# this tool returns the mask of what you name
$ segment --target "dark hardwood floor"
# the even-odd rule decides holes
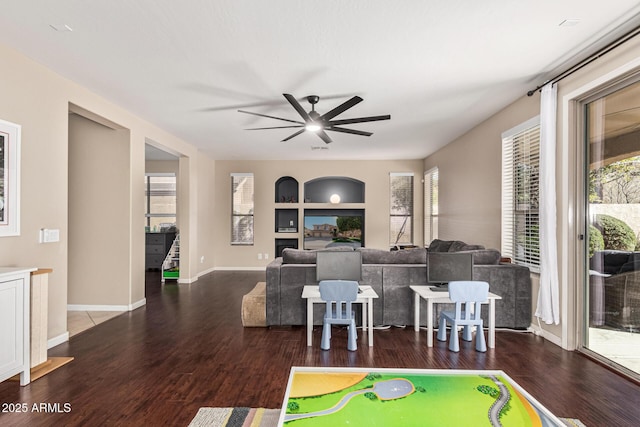
[[[474,351],[472,345],[461,341],[461,353],[448,352],[445,343],[436,342],[433,348],[427,348],[425,332],[414,332],[411,327],[375,331],[375,347],[366,346],[366,336],[360,335],[358,352],[348,352],[345,346],[335,344],[330,351],[321,351],[318,346],[321,330],[317,327],[314,333],[315,347],[307,348],[304,327],[280,328],[242,328],[240,317],[241,297],[259,281],[264,281],[264,272],[214,272],[191,285],[159,284],[159,273],[147,273],[147,306],[108,321],[71,338],[69,342],[51,349],[49,356],[75,356],[75,361],[24,387],[8,380],[0,384],[0,425],[5,426],[157,426],[161,425],[186,426],[202,406],[280,407],[291,366],[335,366],[425,368],[501,369],[557,416],[578,418],[588,426],[640,426],[640,387],[576,352],[567,352],[539,337],[524,333],[501,331],[496,333],[496,348],[484,353]],[[49,404],[47,413],[34,411],[33,404]],[[25,413],[5,413],[17,405],[27,407]],[[335,340],[344,341],[346,333],[334,333]]]

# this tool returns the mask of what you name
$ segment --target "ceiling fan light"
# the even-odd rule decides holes
[[[319,125],[315,123],[310,123],[305,126],[305,129],[310,132],[317,132],[323,128]]]

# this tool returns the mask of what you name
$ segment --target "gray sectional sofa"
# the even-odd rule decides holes
[[[357,248],[362,254],[362,285],[371,285],[379,296],[374,303],[374,325],[413,325],[413,294],[409,285],[427,285],[427,250],[422,248],[393,251],[364,248]],[[500,262],[500,254],[497,250],[487,249],[478,245],[468,245],[463,242],[434,240],[428,250],[442,252],[471,251],[474,255],[473,279],[487,281],[490,285],[490,291],[503,297],[496,302],[496,327],[503,328],[525,329],[531,324],[532,295],[530,273],[526,267]],[[315,266],[315,251],[284,249],[283,256],[275,259],[266,267],[266,317],[268,326],[306,325],[306,303],[301,297],[303,285],[317,285]],[[314,304],[314,324],[321,324],[323,306]],[[337,247],[330,250],[355,250],[348,247]],[[422,301],[422,313],[426,312],[426,304]],[[421,323],[427,323],[423,313]],[[483,317],[487,317],[487,310],[483,310]]]

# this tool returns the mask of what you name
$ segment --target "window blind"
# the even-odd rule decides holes
[[[390,245],[394,246],[398,244],[407,245],[412,244],[413,238],[412,222],[413,212],[413,173],[390,173]]]
[[[240,244],[251,245],[254,241],[254,178],[253,174],[247,173],[231,173],[232,183],[232,229],[231,244],[242,245]]]
[[[540,262],[539,241],[539,181],[540,137],[539,116],[503,134],[502,169],[502,254],[512,258],[513,262],[529,267],[534,271],[538,271]]]
[[[424,222],[424,240],[426,247],[432,241],[438,237],[438,168],[436,167],[424,173],[424,201],[425,205],[424,210],[425,215]]]
[[[176,218],[177,204],[176,178],[175,174],[169,173],[149,173],[145,175],[146,221],[146,225],[150,230],[165,223],[176,223]]]

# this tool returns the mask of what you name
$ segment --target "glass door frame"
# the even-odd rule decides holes
[[[589,276],[587,272],[589,265],[588,249],[589,245],[589,171],[590,154],[589,147],[589,125],[587,105],[614,93],[626,87],[640,82],[640,69],[634,72],[619,76],[605,84],[597,87],[575,100],[576,128],[576,154],[575,158],[576,184],[576,223],[579,236],[579,241],[576,247],[576,258],[575,273],[577,287],[576,292],[576,350],[577,350],[624,374],[639,379],[639,374],[615,362],[596,352],[588,347],[590,314]]]

